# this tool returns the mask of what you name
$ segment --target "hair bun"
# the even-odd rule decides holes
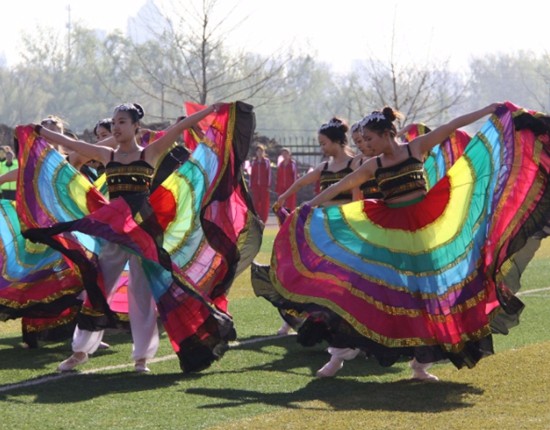
[[[397,118],[396,114],[392,108],[388,106],[387,106],[383,108],[382,113],[387,120],[391,122],[395,121]]]
[[[134,103],[133,104],[136,109],[138,113],[138,118],[141,119],[144,117],[144,111],[143,107],[140,104]]]

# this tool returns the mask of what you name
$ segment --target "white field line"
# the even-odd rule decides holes
[[[27,387],[39,385],[71,377],[83,375],[94,374],[107,371],[118,370],[122,370],[133,367],[133,363],[126,363],[126,364],[107,366],[88,370],[67,372],[63,373],[58,373],[37,378],[17,383],[4,385],[0,386],[0,393]],[[276,335],[272,336],[260,337],[248,340],[229,342],[229,349],[234,349],[246,345],[254,344],[266,341],[284,337],[280,335]],[[157,363],[177,359],[177,354],[170,354],[170,355],[158,357],[148,360],[148,363]]]
[[[542,288],[538,289],[530,290],[525,291],[516,293],[517,296],[521,296],[526,295],[540,293],[538,292],[550,291],[550,287],[545,287],[547,288]]]
[[[58,373],[53,375],[49,375],[18,383],[0,386],[0,393],[22,388],[38,385],[66,378],[115,370],[123,370],[132,367],[133,363],[127,363],[125,364],[109,366],[81,371]],[[271,336],[261,337],[243,341],[230,342],[229,347],[231,349],[237,348],[241,346],[258,343],[274,339],[284,337],[277,335]],[[170,360],[177,359],[177,354],[170,354],[170,355],[154,358],[148,361],[148,363],[156,363]],[[519,292],[515,295],[519,296],[540,293],[538,292],[550,291],[550,287]]]

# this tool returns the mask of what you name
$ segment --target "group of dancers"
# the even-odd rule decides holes
[[[280,333],[296,330],[298,342],[306,347],[325,341],[331,356],[316,376],[333,377],[346,360],[362,355],[376,358],[385,367],[403,359],[409,360],[415,379],[438,380],[426,370],[435,362],[448,359],[457,367],[473,367],[481,358],[493,353],[492,332],[504,333],[517,322],[524,305],[517,298],[521,274],[533,253],[532,241],[544,238],[550,203],[550,122],[544,114],[507,103],[496,103],[454,119],[433,130],[417,124],[398,131],[394,125],[400,114],[389,107],[373,112],[351,126],[351,136],[362,154],[353,155],[347,143],[348,125],[336,117],[319,127],[319,145],[327,159],[280,193],[275,208],[281,220],[269,266],[253,263],[260,246],[263,227],[241,173],[253,136],[255,117],[251,106],[238,102],[212,105],[179,121],[144,141],[140,134],[141,106],[127,103],[114,108],[110,135],[95,145],[34,124],[16,127],[18,161],[16,202],[2,201],[0,316],[4,318],[56,319],[69,309],[77,309],[71,356],[58,365],[58,371],[69,371],[86,362],[101,343],[103,330],[124,324],[125,317],[113,307],[113,300],[125,272],[135,371],[145,372],[158,347],[157,318],[161,321],[185,373],[200,371],[222,356],[236,336],[226,297],[235,277],[251,266],[254,290],[277,308],[284,320]],[[285,212],[285,202],[302,187],[319,181],[321,192],[293,211]],[[52,145],[74,152],[86,166],[92,159],[101,176],[90,180]],[[485,125],[472,137],[458,129],[486,117]],[[187,147],[173,144],[184,131],[193,137]],[[206,131],[195,129],[200,121],[213,116]]]
[[[432,363],[448,359],[457,367],[472,367],[482,358],[493,353],[492,333],[505,333],[518,322],[524,304],[514,295],[519,290],[521,274],[541,239],[546,236],[548,218],[549,120],[547,116],[506,102],[494,104],[459,117],[433,130],[417,125],[398,131],[394,125],[399,113],[389,107],[373,112],[352,127],[352,134],[359,131],[362,140],[357,146],[364,151],[356,167],[342,149],[335,148],[331,160],[320,165],[279,197],[275,209],[283,212],[285,199],[302,185],[318,179],[327,186],[311,200],[289,214],[281,213],[282,224],[276,237],[270,265],[253,264],[252,270],[255,292],[275,305],[285,320],[280,332],[295,328],[299,344],[311,346],[324,341],[332,358],[316,372],[319,377],[334,376],[346,361],[360,354],[376,358],[381,365],[389,366],[401,359],[408,359],[415,379],[432,381],[439,379],[427,371]],[[334,119],[319,128],[319,143],[323,149],[338,145],[345,147],[345,128],[341,121]],[[479,132],[472,138],[459,129],[485,117],[489,117]],[[353,200],[353,190],[362,190],[361,198]]]

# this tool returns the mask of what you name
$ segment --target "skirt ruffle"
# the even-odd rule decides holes
[[[149,197],[116,198],[108,202],[93,185],[82,182],[68,165],[41,138],[37,138],[31,127],[17,127],[20,144],[20,183],[25,185],[17,193],[17,211],[23,225],[25,237],[48,245],[63,254],[66,260],[78,268],[88,297],[77,322],[84,329],[97,330],[118,325],[120,321],[107,302],[97,258],[105,241],[116,243],[140,257],[163,324],[185,372],[201,370],[223,355],[229,341],[236,338],[231,316],[227,311],[227,293],[236,275],[246,268],[259,249],[263,224],[257,220],[241,174],[240,166],[246,157],[254,126],[254,116],[251,106],[239,102],[225,106],[205,134],[205,138],[187,159],[173,164],[176,170],[167,176]],[[41,184],[40,189],[34,189],[33,184]]]
[[[421,201],[404,207],[393,208],[380,201],[368,200],[324,208],[301,207],[286,219],[275,240],[270,273],[273,292],[263,295],[285,312],[301,316],[306,321],[299,327],[298,340],[306,346],[324,340],[337,347],[359,347],[376,356],[382,364],[391,364],[400,356],[415,357],[422,362],[445,358],[450,359],[457,367],[472,366],[482,357],[492,352],[492,322],[508,325],[500,315],[519,315],[524,305],[513,294],[520,289],[519,279],[507,278],[503,270],[521,254],[530,239],[543,231],[548,219],[548,188],[549,157],[548,130],[543,116],[508,103],[490,118]]]

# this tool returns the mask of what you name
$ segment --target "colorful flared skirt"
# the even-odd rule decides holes
[[[254,115],[251,106],[239,102],[225,105],[206,132],[204,141],[199,143],[187,161],[175,164],[176,169],[146,198],[116,198],[109,202],[93,185],[83,179],[41,138],[34,133],[32,127],[18,127],[20,170],[16,205],[24,236],[34,241],[44,243],[63,254],[78,270],[87,294],[86,301],[78,317],[78,326],[91,331],[117,326],[120,321],[106,300],[101,273],[98,269],[98,256],[106,242],[116,243],[140,257],[164,327],[177,354],[184,372],[201,370],[223,355],[229,341],[236,338],[231,316],[227,311],[227,294],[235,277],[249,265],[259,249],[263,224],[256,217],[241,174],[241,165],[246,157],[254,128]]]
[[[297,339],[306,346],[324,340],[337,347],[358,347],[377,357],[382,364],[390,365],[401,356],[415,357],[422,362],[450,359],[457,367],[472,366],[482,357],[492,352],[491,324],[497,321],[506,325],[504,316],[517,316],[524,305],[512,294],[520,288],[518,277],[506,276],[510,263],[546,225],[550,208],[548,175],[550,163],[547,117],[506,102],[470,141],[445,174],[431,187],[423,200],[403,207],[390,207],[382,201],[367,200],[323,208],[300,207],[286,219],[275,239],[270,274],[273,290],[264,296],[284,312],[302,317],[305,321],[299,328]]]
[[[71,261],[65,261],[63,254],[44,244],[34,243],[24,238],[21,233],[21,229],[14,201],[0,200],[0,321],[22,317],[22,327],[23,341],[34,347],[38,346],[38,341],[57,341],[72,337],[78,313],[82,304],[81,295],[84,289],[79,270]],[[152,189],[157,188],[165,178],[189,158],[189,152],[183,146],[175,146],[160,162],[152,184]],[[119,321],[128,321],[128,301],[126,291],[128,280],[127,268],[119,279],[111,306]],[[163,132],[148,131],[142,135],[140,144],[144,147],[163,135]],[[103,194],[107,194],[105,175],[101,175],[94,183],[94,187]],[[80,176],[73,171],[75,182]],[[70,166],[63,167],[70,171]]]

